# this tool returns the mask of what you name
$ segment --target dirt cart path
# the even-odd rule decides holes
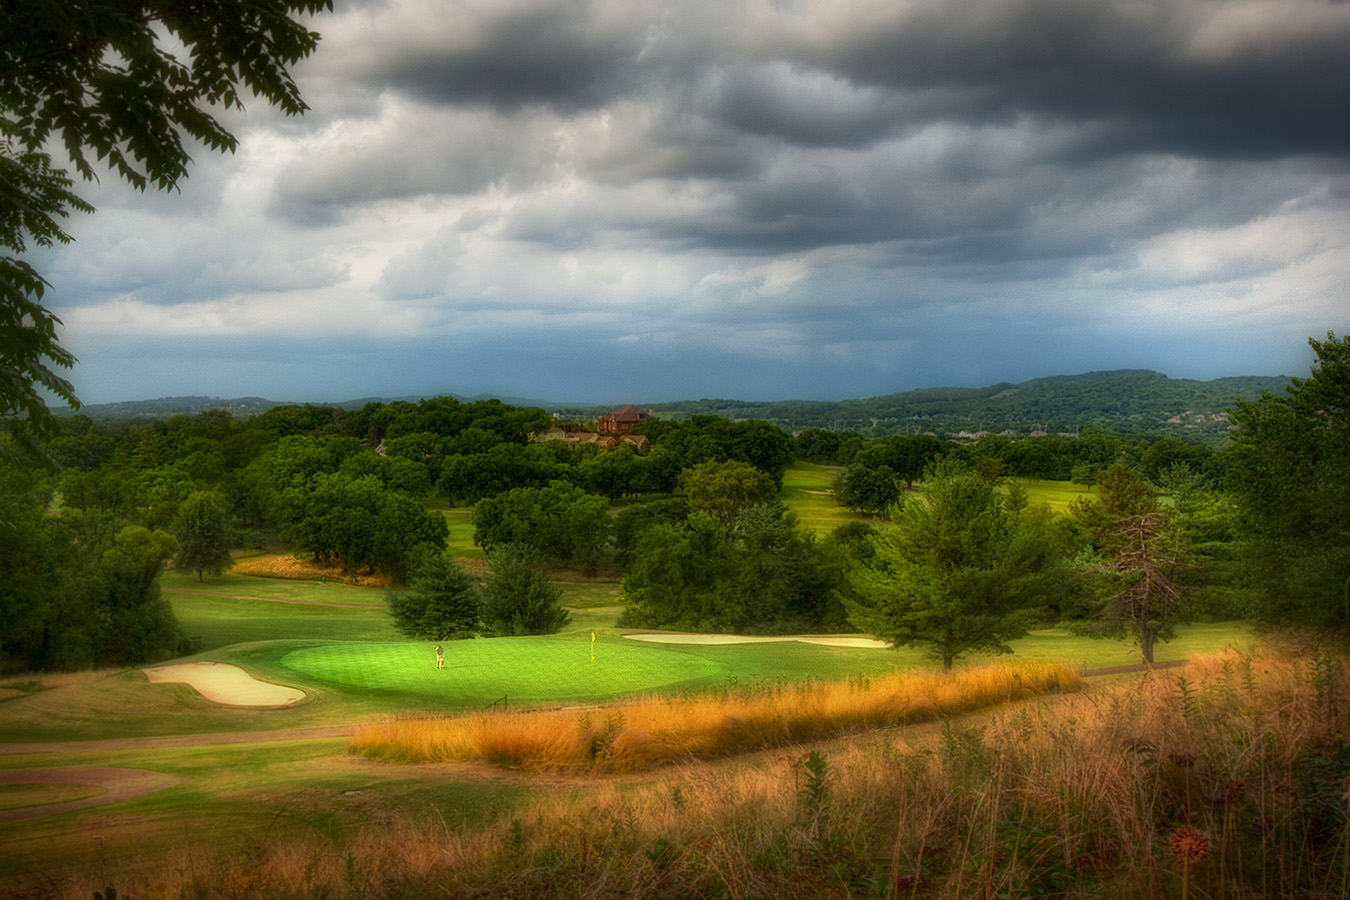
[[[0,771],[0,785],[77,785],[103,788],[102,792],[96,795],[60,803],[0,810],[0,823],[20,821],[127,800],[169,787],[179,782],[174,776],[154,771],[124,768],[73,767],[34,770]]]
[[[136,749],[158,749],[167,748],[317,739],[348,736],[356,730],[356,724],[265,731],[186,735],[181,736],[15,744],[0,744],[0,755],[95,752]]]

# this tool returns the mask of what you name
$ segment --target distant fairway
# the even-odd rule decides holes
[[[1026,491],[1029,505],[1047,504],[1055,514],[1067,514],[1072,502],[1078,499],[1095,499],[1096,494],[1086,486],[1065,481],[1011,479],[1022,486]]]
[[[825,535],[841,525],[854,521],[875,522],[875,518],[845,509],[834,500],[833,483],[843,468],[798,461],[788,467],[784,474],[783,485],[779,498],[797,517],[802,527],[819,535]]]

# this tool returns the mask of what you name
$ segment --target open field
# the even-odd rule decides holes
[[[1074,500],[1082,498],[1091,498],[1095,495],[1085,486],[1064,481],[1036,480],[1018,479],[1017,483],[1026,490],[1029,505],[1049,505],[1052,512],[1062,514],[1068,513],[1070,505]]]
[[[833,484],[842,468],[798,461],[788,467],[785,473],[780,499],[798,518],[802,527],[823,536],[843,524],[854,521],[875,522],[872,517],[844,509],[835,502],[833,496]]]
[[[427,508],[436,511],[446,520],[449,530],[447,545],[456,557],[463,560],[481,560],[484,556],[483,550],[473,543],[473,527],[470,507],[453,507],[443,498],[436,498],[426,501]]]
[[[618,627],[620,583],[554,572],[572,619],[559,635],[446,643],[446,670],[434,670],[433,644],[406,641],[393,630],[381,588],[229,574],[199,582],[194,574],[169,572],[161,584],[186,631],[202,640],[202,652],[176,662],[227,662],[262,680],[302,690],[304,699],[284,707],[248,708],[215,704],[184,683],[152,683],[140,669],[14,679],[0,684],[0,753],[0,896],[84,900],[113,884],[121,896],[234,900],[255,897],[626,896],[971,896],[969,884],[1008,887],[1056,853],[1087,853],[1088,795],[1105,783],[1100,773],[1068,801],[1039,784],[1038,805],[1016,808],[994,762],[1010,743],[1051,756],[1050,747],[1087,746],[1087,728],[1108,709],[1160,748],[1200,746],[1205,721],[1141,712],[1147,696],[1208,709],[1223,673],[1189,676],[1190,669],[1092,680],[1081,696],[1025,697],[982,710],[950,711],[942,722],[867,725],[844,736],[795,731],[771,751],[754,740],[720,761],[715,750],[692,750],[678,763],[634,774],[537,774],[474,759],[414,764],[355,756],[345,733],[370,723],[444,721],[447,715],[477,714],[505,696],[511,711],[534,708],[563,721],[570,740],[585,722],[602,738],[646,704],[747,702],[745,711],[719,706],[705,726],[712,739],[753,730],[756,697],[795,697],[818,687],[848,696],[931,666],[923,652],[796,643],[672,644],[629,641]],[[1138,663],[1130,645],[1041,630],[1016,643],[1013,660],[1055,660],[1080,670]],[[798,464],[787,475],[783,496],[805,526],[822,533],[860,517],[838,509],[828,494],[833,470]],[[1184,626],[1177,641],[1158,646],[1159,662],[1238,650],[1231,660],[1249,660],[1250,631],[1238,623]],[[142,771],[153,790],[106,804],[13,822],[3,815],[44,804],[97,802],[111,786],[81,769]],[[1030,822],[1021,876],[980,868],[1008,856],[1008,845],[980,843],[1008,830],[997,822]],[[1174,872],[1118,851],[1111,864],[1162,895],[1175,885]],[[1287,704],[1328,680],[1335,672],[1313,669],[1294,677],[1280,670],[1275,692]],[[476,561],[467,510],[444,509],[456,555]],[[965,823],[963,803],[982,790],[1005,819]],[[1079,833],[1045,836],[1051,810],[1070,801]],[[1119,838],[1153,848],[1163,825]],[[1071,859],[1059,865],[1085,885],[1099,877]],[[60,774],[54,785],[23,782],[29,771]],[[975,657],[960,662],[963,673],[1006,658]],[[954,889],[936,887],[944,871],[965,871]],[[1336,709],[1297,707],[1309,722]],[[936,852],[926,841],[981,850]],[[1289,654],[1295,665],[1323,665],[1307,654]],[[1051,764],[1020,764],[1028,780]],[[764,719],[782,736],[785,712]],[[13,744],[60,743],[38,753]],[[828,871],[831,884],[800,881]]]
[[[780,496],[787,507],[798,515],[802,525],[820,534],[825,534],[842,524],[852,521],[878,522],[875,518],[841,508],[833,501],[833,482],[843,468],[797,461],[793,463],[785,473],[783,489]],[[1054,513],[1067,513],[1072,502],[1080,498],[1092,498],[1092,492],[1085,486],[1063,481],[1016,479],[1017,483],[1027,491],[1028,501],[1031,505],[1047,504]]]

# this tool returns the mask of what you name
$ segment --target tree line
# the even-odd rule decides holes
[[[1318,361],[1310,377],[1234,407],[1236,430],[1225,448],[1090,432],[1076,439],[988,437],[959,444],[917,434],[872,438],[811,428],[792,436],[768,423],[703,416],[642,423],[652,450],[577,448],[532,440],[550,421],[542,410],[440,398],[343,410],[319,406],[280,407],[242,421],[220,410],[146,423],[98,424],[79,416],[62,422],[43,448],[62,468],[1,467],[0,599],[7,665],[46,668],[151,659],[187,648],[153,577],[167,560],[202,577],[229,567],[231,549],[279,538],[298,554],[354,571],[382,571],[394,580],[390,604],[406,633],[437,638],[561,627],[557,598],[547,591],[546,566],[621,576],[627,626],[751,632],[862,630],[898,643],[924,643],[945,663],[972,649],[997,650],[1031,623],[1068,623],[1095,633],[1131,632],[1146,653],[1185,615],[1260,617],[1287,623],[1343,626],[1350,618],[1346,396],[1350,379],[1345,340],[1312,341]],[[785,468],[795,458],[839,465],[838,500],[872,516],[820,537],[802,528],[777,500]],[[445,555],[446,522],[427,502],[434,497],[471,507],[475,542],[488,553],[488,577],[469,592]],[[1090,498],[1058,518],[1027,504],[1021,479],[1069,477],[1094,486]]]

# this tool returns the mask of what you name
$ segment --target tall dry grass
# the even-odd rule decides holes
[[[232,567],[233,573],[260,577],[299,580],[317,580],[324,579],[336,583],[343,583],[364,586],[388,586],[389,578],[379,573],[345,573],[340,565],[325,566],[311,560],[305,560],[291,555],[279,554],[269,554],[235,561]]]
[[[671,762],[724,756],[870,728],[933,719],[1080,685],[1080,677],[1069,665],[1057,662],[1025,662],[962,670],[952,674],[924,672],[842,682],[817,682],[729,691],[718,695],[676,698],[653,697],[601,709],[482,715],[440,719],[392,719],[365,726],[353,736],[350,747],[358,754],[403,762],[474,759],[532,770],[574,770],[629,771]]]
[[[639,778],[550,779],[530,802],[481,827],[408,817],[354,831],[336,840],[260,841],[235,854],[185,847],[181,857],[140,868],[76,873],[45,894],[55,900],[86,900],[111,881],[122,896],[238,900],[257,897],[401,900],[472,897],[633,898],[1028,898],[1155,900],[1164,897],[1350,899],[1349,752],[1344,738],[1350,721],[1350,687],[1343,658],[1313,649],[1229,653],[1177,670],[1130,678],[1074,694],[1031,699],[927,727],[890,729],[865,740],[837,741],[810,755],[799,745],[766,762],[677,765]]]

